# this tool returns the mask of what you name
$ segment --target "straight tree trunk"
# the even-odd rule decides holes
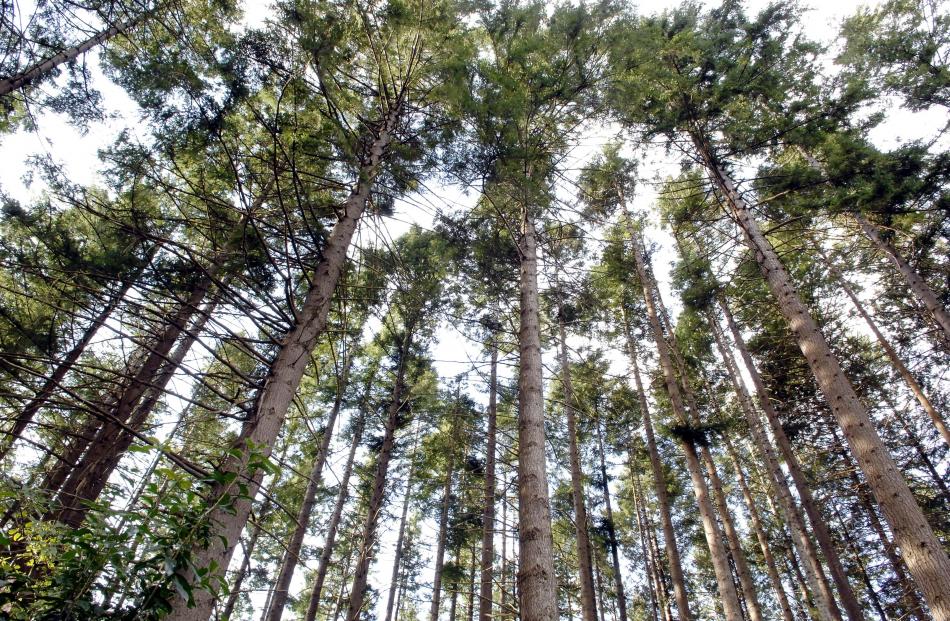
[[[377,460],[369,502],[361,540],[361,544],[353,579],[346,616],[347,621],[357,621],[361,615],[368,583],[368,575],[376,540],[376,532],[386,493],[386,485],[389,466],[395,446],[395,434],[399,416],[404,406],[403,397],[405,386],[406,358],[409,354],[412,341],[412,326],[406,326],[406,331],[400,346],[398,367],[390,403],[388,409],[383,439]]]
[[[61,65],[76,59],[82,54],[106,42],[119,34],[137,26],[153,13],[155,9],[148,11],[144,11],[131,19],[119,24],[112,25],[74,46],[68,48],[44,60],[21,72],[0,81],[0,98],[33,82],[44,77]]]
[[[738,483],[744,499],[752,528],[760,548],[773,591],[782,613],[783,621],[794,621],[794,616],[786,593],[781,581],[777,566],[754,498],[749,487],[738,456],[730,440],[727,435],[725,439],[727,450],[731,459]]]
[[[353,429],[353,435],[346,463],[340,483],[340,487],[329,523],[318,563],[318,568],[310,594],[308,607],[305,616],[305,621],[315,621],[316,615],[319,609],[323,588],[334,549],[336,536],[342,517],[343,510],[349,495],[348,490],[356,452],[362,440],[365,422],[365,403],[360,407]],[[369,397],[375,372],[370,374],[364,393],[364,403]]]
[[[619,546],[617,540],[607,472],[603,434],[599,420],[595,421],[597,429],[599,454],[600,458],[600,471],[604,487],[604,498],[607,523],[607,533],[614,575],[614,584],[617,595],[617,601],[619,618],[624,621],[628,620],[626,605],[626,598],[621,571],[621,567],[619,555]]]
[[[491,338],[491,357],[489,381],[489,398],[487,414],[486,459],[483,496],[485,504],[483,514],[479,601],[479,621],[492,621],[495,512],[496,484],[495,477],[497,442],[497,377],[498,349],[494,334]]]
[[[597,607],[594,588],[592,552],[588,531],[588,521],[583,486],[583,474],[581,470],[576,421],[576,407],[566,346],[566,333],[563,317],[563,310],[558,308],[559,354],[561,370],[561,381],[564,394],[564,408],[567,420],[572,498],[573,504],[580,590],[580,602],[583,621],[597,621]]]
[[[278,576],[274,584],[274,593],[263,621],[281,621],[289,594],[289,587],[299,561],[299,557],[310,523],[318,492],[323,486],[322,472],[327,460],[335,424],[342,406],[344,393],[347,387],[353,356],[343,353],[346,356],[333,405],[328,417],[325,429],[309,475],[303,499],[297,514],[292,535],[286,546]]]
[[[262,530],[259,523],[253,527],[250,538],[243,546],[244,555],[241,564],[229,589],[229,595],[222,609],[220,617],[222,621],[230,621],[235,607],[241,593],[241,588],[246,577],[250,567],[251,557]]]
[[[659,580],[657,575],[652,550],[648,549],[646,527],[642,514],[643,506],[643,501],[636,473],[631,472],[630,477],[633,484],[633,497],[636,521],[640,542],[641,554],[644,561],[644,571],[647,578],[647,590],[650,607],[650,618],[654,621],[659,621],[659,609],[658,604],[659,590]],[[620,617],[626,621],[626,614]]]
[[[915,378],[887,339],[880,330],[877,324],[864,307],[861,301],[854,292],[841,273],[831,262],[825,254],[820,253],[835,280],[849,298],[858,313],[872,332],[885,353],[887,357],[926,413],[946,444],[950,447],[950,430],[940,414]]]
[[[639,367],[637,348],[630,331],[629,319],[623,309],[623,322],[629,356],[643,421],[655,492],[664,534],[664,541],[675,600],[681,621],[690,621],[694,618],[690,610],[683,570],[672,520],[672,514],[664,471],[658,452],[650,410]],[[633,454],[631,445],[631,460]]]
[[[433,591],[430,612],[430,621],[437,621],[439,616],[441,600],[442,582],[442,576],[448,526],[448,517],[452,492],[452,481],[454,474],[454,454],[450,454],[447,465],[443,488],[443,496],[440,511],[437,549],[435,559],[435,564],[433,582]]]
[[[119,425],[106,421],[93,439],[83,458],[72,470],[59,492],[61,506],[55,515],[55,519],[74,528],[79,528],[89,510],[89,504],[98,499],[116,468],[136,437]],[[177,321],[169,328],[178,334],[185,333],[168,357],[161,356],[160,365],[140,396],[135,400],[136,404],[128,418],[127,426],[134,431],[142,430],[163,395],[168,384],[179,369],[203,330],[218,301],[212,299],[203,309],[194,313],[199,315],[189,330],[177,330]],[[117,408],[112,414],[113,420],[121,420],[124,413]],[[149,355],[150,360],[159,351],[153,350]],[[164,344],[160,349],[165,350]]]
[[[5,457],[33,419],[36,414],[53,396],[65,378],[85,351],[99,330],[107,321],[144,270],[144,266],[121,281],[119,289],[112,294],[100,311],[90,322],[79,339],[52,371],[34,396],[17,415],[11,428],[6,432],[7,436],[4,443],[0,448],[0,461]],[[155,245],[149,252],[147,264],[154,258],[159,246]]]
[[[544,417],[538,283],[538,259],[535,227],[525,204],[522,215],[522,230],[520,278],[521,300],[519,338],[520,359],[519,372],[519,452],[518,475],[519,499],[519,564],[517,587],[521,621],[556,621],[558,613],[548,481],[546,467]]]
[[[804,519],[799,512],[776,454],[761,425],[761,420],[751,404],[751,400],[739,377],[731,356],[725,356],[724,360],[728,367],[755,445],[768,469],[795,547],[805,562],[805,571],[819,615],[824,619],[840,621],[842,617],[819,559],[818,553],[807,533]],[[809,487],[772,404],[767,390],[729,308],[721,297],[719,303],[741,356],[755,387],[758,402],[769,423],[769,427],[790,471],[803,506],[812,523],[819,546],[831,570],[840,597],[856,601],[829,534],[813,500]],[[710,322],[713,333],[722,339],[717,323]]]
[[[816,323],[800,299],[785,269],[771,244],[759,228],[731,180],[715,162],[703,142],[696,138],[696,144],[716,185],[726,199],[735,219],[743,231],[771,291],[797,339],[800,347],[858,463],[865,474],[877,501],[890,525],[910,571],[919,585],[936,621],[950,621],[950,560],[926,519],[859,399]],[[850,606],[845,602],[850,617],[861,610],[851,611]],[[950,322],[946,330],[950,336]]]
[[[411,461],[407,475],[406,486],[395,550],[393,568],[390,588],[387,601],[386,613],[384,617],[385,621],[391,621],[395,602],[396,591],[399,586],[405,533],[409,506],[411,497],[415,462]]]
[[[262,474],[261,470],[250,465],[252,452],[249,447],[258,447],[264,458],[269,455],[310,359],[310,354],[325,329],[333,293],[345,264],[347,250],[362,215],[394,128],[400,107],[397,102],[372,142],[355,187],[342,206],[342,213],[322,249],[322,259],[316,267],[313,283],[298,313],[295,325],[284,338],[256,404],[254,415],[248,420],[235,447],[238,456],[230,456],[221,471],[238,475],[234,481],[216,485],[209,496],[210,521],[218,525],[218,537],[213,537],[208,545],[197,549],[193,559],[196,567],[217,567],[216,572],[223,572],[228,565],[240,532],[247,520],[252,500],[257,493]],[[195,605],[190,609],[184,597],[174,600],[171,612],[165,621],[206,621],[211,613],[217,594],[198,589],[194,595]],[[235,500],[233,504],[222,504],[221,500],[236,493],[238,482],[248,485],[248,494]],[[188,571],[184,579],[191,583],[193,575]]]
[[[895,265],[911,291],[921,304],[929,311],[944,334],[945,339],[950,340],[950,314],[942,305],[923,277],[916,272],[894,247],[882,239],[876,226],[869,222],[862,213],[855,211],[851,214],[863,232],[877,249],[885,254]]]
[[[680,444],[686,459],[686,467],[692,483],[704,532],[715,572],[721,600],[726,621],[742,621],[743,617],[726,552],[722,542],[722,534],[718,525],[706,482],[703,477],[696,446],[690,438],[680,437]],[[645,258],[640,247],[639,237],[627,217],[632,248],[637,271],[643,290],[643,296],[654,337],[668,395],[674,412],[681,424],[687,424],[688,416],[667,343],[664,337],[653,295],[654,285],[647,272]]]

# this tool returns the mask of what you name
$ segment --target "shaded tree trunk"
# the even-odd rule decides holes
[[[917,299],[931,314],[942,331],[945,339],[950,341],[950,314],[942,305],[923,277],[916,272],[894,247],[885,241],[881,236],[875,225],[868,221],[862,213],[855,211],[851,214],[863,232],[877,249],[885,254],[895,265],[911,291]]]
[[[346,463],[340,483],[340,487],[330,519],[318,563],[318,567],[310,593],[308,606],[305,616],[305,621],[315,621],[316,615],[319,609],[323,588],[336,542],[336,537],[342,517],[344,507],[349,496],[349,481],[352,475],[355,454],[362,440],[365,425],[366,403],[371,392],[376,367],[369,375],[363,390],[363,399],[353,426],[353,434]]]
[[[391,137],[400,107],[397,103],[382,125],[370,146],[356,186],[343,204],[340,218],[329,235],[321,253],[323,258],[316,267],[312,285],[298,313],[295,325],[284,338],[256,404],[253,416],[248,420],[235,447],[235,453],[225,461],[221,471],[238,475],[233,481],[216,484],[209,497],[209,520],[217,526],[218,537],[212,537],[210,544],[197,549],[193,561],[196,567],[217,567],[216,572],[223,572],[228,565],[239,534],[247,520],[252,499],[256,496],[262,475],[262,470],[251,465],[252,452],[249,447],[258,447],[265,458],[269,455],[310,359],[310,354],[326,326],[332,296],[345,264],[346,253],[369,198],[370,192]],[[183,598],[176,599],[166,621],[205,621],[210,615],[216,595],[199,589],[195,594],[195,606],[191,609]],[[248,486],[248,494],[229,504],[220,501],[236,493],[239,482]],[[189,583],[193,581],[193,575],[189,570],[183,577]]]
[[[399,350],[399,362],[387,415],[382,443],[377,460],[369,502],[361,539],[361,544],[353,579],[346,616],[348,621],[357,621],[361,614],[368,584],[368,574],[376,539],[376,532],[386,493],[386,483],[389,466],[395,446],[395,434],[400,414],[404,406],[403,397],[405,386],[406,358],[409,354],[412,340],[412,327],[408,325]]]
[[[525,205],[522,215],[520,283],[521,298],[519,338],[520,361],[519,370],[519,451],[518,474],[519,500],[519,564],[517,587],[521,621],[554,621],[558,615],[556,584],[553,557],[553,543],[546,464],[538,285],[538,259],[535,227]]]
[[[347,387],[353,356],[345,353],[346,357],[338,385],[334,403],[328,417],[306,486],[303,499],[297,514],[292,535],[286,546],[278,576],[274,584],[273,596],[263,621],[280,621],[289,595],[289,587],[299,561],[299,556],[306,534],[309,529],[311,515],[316,504],[317,493],[323,486],[322,471],[326,463],[336,421],[342,406],[344,393]]]
[[[430,621],[437,621],[439,616],[442,586],[442,576],[448,525],[448,517],[452,492],[452,481],[454,473],[454,455],[450,453],[443,485],[443,496],[440,510],[438,538],[433,580],[433,591],[430,612]]]
[[[479,600],[479,621],[492,621],[494,544],[496,483],[495,478],[497,443],[497,377],[498,351],[496,339],[492,335],[490,344],[491,352],[489,383],[489,397],[487,413],[486,455],[483,498],[485,504],[483,513]]]
[[[385,617],[385,621],[391,621],[392,616],[394,609],[395,598],[397,589],[399,587],[404,543],[404,538],[411,495],[415,462],[411,461],[407,475],[406,484],[406,489],[402,507],[399,527],[394,555],[394,560],[390,588],[388,596]]]
[[[765,279],[790,327],[854,455],[867,478],[877,501],[891,526],[911,573],[920,587],[937,621],[950,621],[950,560],[926,519],[864,408],[815,321],[800,299],[773,247],[759,228],[731,180],[716,163],[702,141],[697,137],[695,142],[715,183],[725,198],[733,215],[743,232]],[[843,601],[851,619],[861,619],[860,609],[854,610],[849,602]]]
[[[618,544],[616,534],[605,456],[605,451],[601,421],[595,421],[597,429],[598,444],[600,461],[600,472],[604,487],[603,492],[607,525],[608,545],[610,549],[614,576],[614,585],[617,595],[617,606],[620,619],[627,621],[626,597],[622,578]]]
[[[672,584],[677,607],[682,621],[691,621],[693,617],[689,606],[684,575],[673,524],[665,474],[658,452],[650,410],[638,363],[638,352],[630,331],[629,319],[623,308],[623,321],[629,357],[639,401],[653,478],[655,492],[664,534],[664,541]],[[631,460],[633,454],[631,445]]]
[[[564,397],[564,409],[567,420],[569,458],[576,541],[576,550],[578,561],[581,612],[583,621],[597,621],[597,607],[594,588],[592,552],[588,531],[588,521],[583,486],[583,474],[581,470],[576,421],[576,407],[566,346],[566,333],[563,316],[563,309],[558,308],[559,355],[561,371],[561,380]]]
[[[743,617],[726,552],[722,542],[722,534],[715,518],[715,513],[694,442],[690,437],[680,436],[679,441],[686,459],[686,468],[691,480],[716,577],[726,621],[741,621]],[[632,250],[643,291],[643,296],[657,349],[664,380],[673,411],[681,424],[687,424],[688,416],[674,368],[669,347],[664,337],[654,298],[655,286],[647,271],[645,258],[640,247],[639,237],[630,222],[629,227]]]
[[[751,400],[740,378],[730,355],[724,359],[736,390],[754,442],[762,460],[766,464],[785,519],[789,527],[794,546],[805,561],[805,570],[808,583],[814,596],[819,615],[826,619],[838,620],[842,618],[815,547],[808,535],[804,520],[795,503],[776,454],[761,425],[761,420],[751,404]],[[819,546],[830,568],[840,597],[855,599],[829,533],[813,501],[812,495],[772,404],[767,390],[729,308],[721,297],[719,303],[738,349],[755,387],[758,402],[767,419],[774,438],[790,471],[803,506],[812,523]],[[717,323],[711,321],[712,332],[723,340]]]
[[[635,516],[640,542],[641,554],[643,558],[645,574],[647,578],[647,590],[650,609],[650,618],[654,621],[659,621],[659,615],[658,598],[660,594],[659,581],[656,571],[655,561],[652,550],[648,546],[647,540],[646,525],[642,515],[643,507],[643,501],[636,473],[631,472],[630,477],[633,487],[633,496]],[[622,619],[626,621],[627,617],[623,614]]]

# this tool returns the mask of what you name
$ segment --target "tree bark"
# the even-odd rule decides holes
[[[497,443],[497,380],[498,348],[494,334],[491,338],[491,356],[489,382],[489,399],[487,413],[486,459],[483,496],[485,505],[483,514],[479,601],[479,621],[492,621],[494,544],[496,483],[495,478]]]
[[[7,438],[0,448],[0,461],[5,457],[33,419],[37,412],[49,401],[61,384],[63,380],[85,351],[95,336],[125,297],[144,269],[144,267],[135,270],[134,274],[122,279],[118,290],[113,293],[97,315],[90,322],[79,339],[61,361],[56,365],[39,390],[17,415],[11,428],[6,432]],[[149,251],[146,264],[150,263],[158,248],[158,244]]]
[[[745,387],[740,381],[731,356],[726,356],[723,361],[732,369],[730,373],[755,445],[768,469],[786,521],[789,526],[793,543],[805,562],[806,577],[814,596],[819,615],[823,618],[839,621],[842,617],[812,541],[808,536],[804,519],[796,506],[777,456],[761,425],[761,420],[755,411]],[[738,349],[755,387],[758,402],[768,421],[770,429],[790,471],[803,506],[812,523],[819,546],[827,561],[842,599],[855,599],[828,531],[813,501],[810,489],[772,404],[767,390],[729,308],[721,297],[719,303]],[[711,322],[713,333],[721,338],[717,323]]]
[[[409,354],[412,340],[411,328],[407,327],[400,346],[398,367],[386,419],[384,434],[375,469],[372,489],[362,533],[361,544],[353,579],[346,616],[347,621],[356,621],[361,615],[368,583],[368,575],[376,538],[376,531],[386,493],[386,483],[389,466],[395,446],[395,434],[400,412],[404,408],[403,395],[405,386],[406,358]]]
[[[841,273],[831,262],[825,254],[821,253],[833,277],[851,301],[856,310],[869,328],[884,351],[888,359],[897,371],[928,416],[946,444],[950,447],[950,430],[940,414],[915,378],[887,339],[880,330],[876,322],[865,309],[863,304],[849,285]]]
[[[237,474],[235,481],[215,485],[209,494],[210,520],[218,525],[218,536],[196,551],[194,562],[196,567],[215,566],[220,573],[228,566],[237,539],[248,517],[252,500],[257,493],[262,474],[261,469],[250,467],[251,445],[265,457],[269,455],[310,359],[310,354],[325,329],[333,293],[345,264],[347,250],[369,198],[370,192],[389,143],[399,109],[398,105],[387,117],[370,147],[355,187],[343,205],[342,213],[322,249],[323,258],[316,267],[313,283],[300,309],[294,326],[284,339],[257,402],[254,414],[246,424],[235,447],[238,456],[229,456],[222,468],[222,472]],[[217,595],[199,588],[194,596],[195,606],[191,609],[183,598],[176,599],[166,621],[207,621]],[[239,482],[248,486],[248,494],[235,500],[232,507],[220,501],[237,492]],[[190,583],[195,579],[191,571],[183,577]]]
[[[91,503],[98,499],[116,468],[136,437],[119,425],[106,420],[94,438],[82,459],[72,470],[59,491],[60,506],[54,515],[56,520],[77,529],[85,518]],[[128,416],[127,427],[138,432],[143,429],[171,379],[179,369],[213,313],[217,300],[211,300],[200,312],[195,307],[190,314],[199,314],[198,318],[188,330],[178,329],[176,320],[169,329],[177,333],[176,338],[184,335],[167,358],[161,352],[168,353],[164,345],[150,352],[149,359],[156,355],[160,356],[159,366],[138,398],[133,395],[135,407]],[[123,420],[124,412],[117,407],[112,416],[115,421]],[[195,301],[197,293],[188,302]]]
[[[298,511],[292,535],[286,546],[278,576],[274,584],[273,596],[263,621],[280,621],[289,595],[289,587],[297,566],[304,539],[309,529],[311,515],[316,504],[317,493],[323,486],[322,471],[327,461],[334,428],[343,402],[343,395],[348,383],[353,356],[343,353],[346,356],[333,405],[328,417],[325,429],[309,475],[303,499]]]
[[[683,621],[691,621],[694,617],[690,610],[683,570],[672,519],[672,514],[664,471],[658,452],[650,410],[640,372],[638,360],[638,352],[630,331],[629,319],[624,308],[622,309],[624,329],[627,343],[628,353],[637,391],[653,478],[655,492],[664,534],[664,541],[675,600],[680,617]],[[633,454],[631,445],[631,460]]]
[[[580,602],[583,621],[598,621],[597,605],[595,597],[591,548],[588,530],[588,521],[583,486],[583,474],[581,470],[576,421],[576,407],[566,346],[566,333],[563,317],[563,311],[559,307],[558,312],[559,356],[561,371],[561,380],[564,397],[564,408],[567,420],[572,498],[573,504],[580,590]]]
[[[318,568],[311,591],[307,610],[305,616],[305,621],[314,621],[319,608],[323,588],[335,545],[336,536],[342,517],[343,510],[349,495],[348,490],[356,452],[362,440],[365,422],[365,403],[360,407],[353,429],[353,435],[346,463],[340,483],[340,487],[329,523],[318,563]],[[364,402],[368,397],[372,384],[374,373],[369,376],[364,393]]]
[[[626,598],[621,571],[621,567],[619,555],[619,547],[616,536],[607,469],[606,465],[603,433],[600,425],[601,421],[596,421],[600,462],[600,471],[604,486],[604,497],[607,526],[608,544],[610,548],[614,575],[614,584],[617,595],[617,602],[619,618],[625,621],[628,620],[626,604]]]
[[[742,621],[742,613],[728,560],[728,556],[722,542],[722,534],[718,525],[706,482],[703,477],[696,446],[690,438],[680,437],[680,444],[686,459],[686,467],[692,483],[704,532],[715,572],[725,618],[729,621]],[[639,237],[628,219],[629,233],[637,271],[643,290],[643,296],[654,337],[667,392],[674,412],[681,424],[687,424],[689,420],[667,342],[664,337],[653,295],[654,285],[647,272],[645,258],[639,244]]]
[[[440,510],[438,538],[433,580],[433,590],[430,611],[430,621],[437,621],[439,616],[441,600],[442,582],[442,576],[448,525],[448,515],[451,501],[452,487],[452,480],[454,473],[454,453],[449,454],[443,486],[443,496]]]
[[[144,11],[139,15],[120,24],[113,25],[99,32],[78,44],[68,48],[44,60],[21,72],[0,81],[0,97],[4,96],[29,84],[45,76],[58,67],[77,58],[82,54],[106,42],[119,34],[136,26],[143,21],[153,13],[154,9],[150,11]]]
[[[519,452],[518,475],[519,501],[519,566],[517,584],[521,621],[556,621],[558,614],[549,495],[546,465],[538,286],[538,261],[535,225],[528,213],[528,206],[523,206],[522,229],[520,279],[521,298],[519,340],[520,357],[519,374]]]
[[[769,578],[783,617],[783,621],[795,621],[786,592],[782,584],[776,563],[754,498],[749,487],[738,456],[730,439],[726,435],[725,440],[727,450],[731,459],[736,476],[750,519],[751,526],[760,548]]]
[[[715,183],[726,199],[733,215],[743,232],[763,275],[791,329],[853,453],[865,475],[902,551],[908,567],[921,589],[937,621],[950,621],[950,560],[936,537],[863,406],[816,323],[798,296],[785,269],[771,244],[759,228],[731,180],[715,162],[700,140],[695,140]],[[860,619],[860,609],[854,611],[844,602],[851,618]]]
[[[244,546],[244,557],[232,584],[229,589],[229,595],[222,609],[220,617],[222,621],[230,621],[232,615],[241,591],[242,584],[246,577],[250,566],[251,556],[255,548],[258,539],[262,531],[259,521],[251,531],[251,536]],[[263,519],[264,511],[262,511],[259,518]]]
[[[643,502],[636,472],[631,472],[630,477],[633,487],[633,497],[635,516],[640,542],[641,554],[643,558],[644,570],[646,576],[648,599],[650,607],[650,616],[653,621],[659,621],[659,614],[658,599],[660,595],[659,582],[654,561],[653,552],[648,546],[646,528],[642,513],[643,509]],[[625,621],[628,617],[624,614],[620,617]]]
[[[851,214],[863,232],[877,249],[885,254],[895,265],[910,289],[920,302],[932,315],[944,334],[944,338],[950,341],[950,314],[941,304],[923,277],[914,270],[894,247],[882,239],[876,226],[869,222],[862,213],[855,211]]]
[[[399,586],[406,524],[411,496],[415,462],[411,461],[407,475],[406,484],[406,489],[401,514],[400,522],[394,555],[394,560],[390,588],[387,601],[386,613],[384,617],[385,621],[391,621],[393,612],[397,587]]]

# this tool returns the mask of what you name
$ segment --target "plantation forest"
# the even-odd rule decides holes
[[[942,0],[835,2],[558,0],[1,0],[0,19],[0,620],[318,621],[950,621],[950,1]]]

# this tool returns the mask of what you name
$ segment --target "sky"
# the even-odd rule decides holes
[[[105,103],[116,114],[109,121],[91,126],[86,134],[79,132],[60,115],[44,114],[39,117],[37,132],[22,132],[0,137],[0,190],[18,200],[29,202],[42,192],[42,183],[29,181],[29,157],[36,155],[50,155],[64,166],[71,181],[89,185],[97,181],[100,163],[97,156],[99,150],[110,145],[120,131],[128,129],[146,141],[148,130],[139,124],[134,105],[122,91],[96,72],[94,84],[103,94]],[[399,203],[394,216],[374,225],[389,237],[396,237],[414,223],[427,228],[431,226],[431,212],[444,205],[454,207],[473,204],[475,194],[464,195],[455,187],[431,187],[428,195]],[[439,329],[432,353],[441,376],[446,379],[471,370],[473,362],[483,361],[482,352],[452,325],[446,324]],[[808,36],[823,42],[834,44],[841,19],[867,4],[856,0],[806,0],[800,4],[807,10]],[[875,129],[872,138],[880,147],[892,146],[904,140],[925,136],[945,120],[930,114],[915,114],[897,108],[889,110],[887,122]],[[654,149],[644,154],[641,165],[642,183],[633,205],[635,209],[648,210],[656,198],[656,184],[676,170],[680,157]],[[373,574],[373,584],[381,590],[380,606],[385,606],[385,590],[388,586],[395,526],[384,523],[382,545]],[[669,236],[653,223],[651,238],[662,246],[654,261],[666,302],[675,308],[669,285],[669,270],[672,257]],[[611,132],[605,130],[585,135],[572,152],[572,161],[582,163],[598,150]],[[249,1],[244,4],[248,24],[259,24],[269,13],[269,2]],[[637,3],[639,13],[653,13],[679,4],[663,0],[649,0]],[[470,390],[478,401],[484,402],[482,382],[473,374],[470,378]],[[763,0],[747,0],[746,5],[748,12],[754,12],[768,4]],[[613,355],[614,372],[622,373],[624,363],[619,355]],[[303,588],[303,572],[298,570],[293,587],[298,590]],[[587,341],[579,337],[570,340],[571,347],[578,347]],[[400,493],[389,500],[394,507],[402,503]],[[426,210],[413,206],[418,200],[428,204]],[[330,463],[330,479],[340,469]],[[432,533],[432,524],[426,524],[424,532]],[[550,369],[553,361],[545,359]]]

